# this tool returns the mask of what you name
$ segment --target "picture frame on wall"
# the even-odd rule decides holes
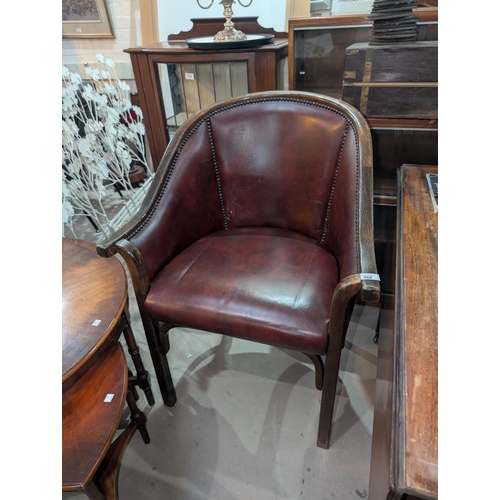
[[[62,38],[114,38],[114,34],[107,5],[106,0],[62,0]]]

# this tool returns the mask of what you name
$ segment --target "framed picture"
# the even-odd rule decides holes
[[[114,35],[106,2],[106,0],[62,0],[62,38],[114,38]]]

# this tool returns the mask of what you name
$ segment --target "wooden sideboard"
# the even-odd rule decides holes
[[[418,165],[403,165],[398,171],[398,191],[395,269],[395,296],[387,297],[381,315],[369,493],[369,500],[396,499],[414,500],[421,499],[431,500],[438,498],[438,215],[434,210],[426,177],[427,173],[437,173],[437,167]]]

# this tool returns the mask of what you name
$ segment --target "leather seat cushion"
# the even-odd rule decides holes
[[[240,228],[211,234],[197,241],[178,254],[152,281],[145,305],[150,316],[175,326],[183,326],[222,334],[313,354],[325,354],[327,345],[330,310],[334,289],[338,282],[338,264],[331,252],[306,235],[282,229],[264,228]]]

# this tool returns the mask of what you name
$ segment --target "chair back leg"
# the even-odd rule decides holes
[[[323,386],[324,374],[324,365],[321,356],[304,353],[313,363],[315,370],[315,385],[317,389],[321,391]]]

